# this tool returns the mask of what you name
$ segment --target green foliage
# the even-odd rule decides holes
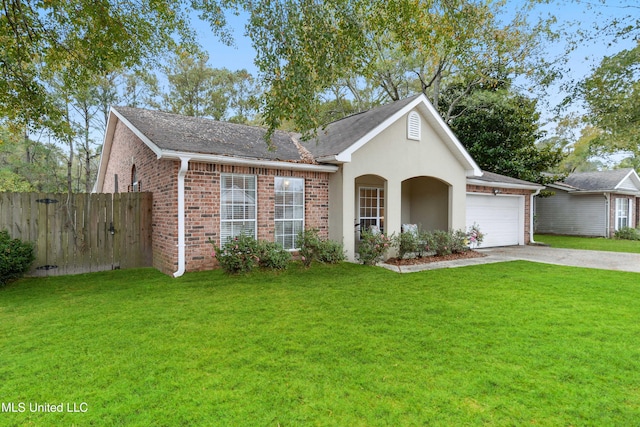
[[[551,19],[530,25],[529,9],[535,1],[525,3],[519,12],[506,25],[499,17],[504,18],[507,7],[504,2],[444,1],[425,2],[389,1],[384,2],[329,0],[321,2],[304,2],[297,0],[269,0],[258,2],[242,2],[251,15],[247,29],[257,53],[256,63],[264,79],[266,91],[262,99],[262,112],[267,126],[273,130],[288,122],[294,122],[294,130],[311,131],[318,128],[326,117],[321,108],[322,101],[337,84],[349,91],[358,102],[363,96],[354,81],[366,81],[365,88],[380,88],[371,98],[379,101],[395,100],[421,90],[437,105],[441,88],[465,78],[471,86],[496,80],[490,71],[500,65],[509,76],[525,76],[542,84],[550,83],[553,69],[535,53],[552,34],[549,26]],[[449,111],[442,110],[443,117],[450,118]]]
[[[367,230],[360,232],[360,241],[358,247],[359,261],[365,265],[374,265],[378,262],[383,260],[387,252],[393,246],[393,238],[390,238],[381,233],[373,233]]]
[[[636,241],[640,240],[640,230],[633,228],[629,227],[625,227],[615,231],[615,238],[617,239],[628,240],[632,240]]]
[[[222,269],[226,272],[230,274],[248,273],[259,263],[258,252],[258,242],[251,236],[243,234],[227,240],[220,248],[214,247],[214,255],[218,261]]]
[[[188,27],[189,13],[197,7],[204,18],[208,19],[212,29],[217,30],[225,25],[224,16],[217,2],[171,0],[162,2],[125,0],[116,2],[87,0],[68,1],[64,0],[38,1],[18,0],[4,3],[0,16],[0,32],[3,72],[0,82],[0,115],[24,126],[49,129],[57,136],[64,140],[74,133],[66,120],[65,103],[59,103],[51,86],[54,76],[62,82],[68,93],[73,93],[92,84],[95,78],[110,72],[139,66],[157,60],[178,41],[193,46],[194,32]]]
[[[345,258],[343,244],[329,240],[324,240],[319,237],[317,229],[305,229],[298,234],[297,241],[300,247],[299,252],[300,258],[304,266],[309,267],[315,261],[323,263],[335,264],[344,260]]]
[[[411,254],[416,254],[417,255],[421,248],[421,244],[423,241],[418,234],[410,232],[403,232],[399,234],[392,237],[392,241],[393,245],[397,248],[398,252],[398,258],[402,259]]]
[[[622,51],[610,57],[605,57],[591,75],[581,82],[579,91],[586,103],[588,111],[587,117],[591,124],[600,129],[601,133],[593,144],[603,153],[613,153],[621,151],[629,151],[637,155],[640,151],[640,110],[638,106],[640,102],[640,44],[632,49]]]
[[[341,243],[329,240],[322,240],[318,251],[316,255],[319,262],[323,263],[332,264],[336,264],[345,260],[344,245]]]
[[[258,263],[261,268],[275,270],[283,270],[287,268],[292,258],[291,253],[283,248],[278,242],[258,241],[257,248],[256,247]]]
[[[214,247],[213,255],[218,261],[222,269],[229,274],[236,274],[249,273],[257,267],[273,270],[283,270],[287,268],[291,259],[291,254],[287,251],[279,243],[257,240],[251,236],[244,234],[240,235],[228,240],[220,247],[216,247],[215,242],[209,241]]]
[[[459,106],[458,110],[467,109],[466,113],[450,120],[450,127],[481,169],[528,181],[544,183],[550,180],[555,181],[556,177],[549,177],[543,174],[558,165],[563,158],[562,149],[551,146],[536,147],[536,142],[542,135],[539,122],[539,114],[536,110],[536,101],[504,89],[494,90],[478,90]]]
[[[21,277],[27,272],[35,259],[34,248],[32,242],[24,242],[18,239],[11,239],[7,230],[0,230],[0,285],[4,285],[11,280]]]

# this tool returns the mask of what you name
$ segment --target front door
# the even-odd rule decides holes
[[[358,210],[359,214],[357,231],[358,231],[357,240],[360,240],[359,231],[370,230],[374,230],[383,233],[385,225],[384,222],[385,211],[384,196],[384,188],[378,187],[359,187],[359,205]]]

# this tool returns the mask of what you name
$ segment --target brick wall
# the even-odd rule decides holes
[[[257,176],[258,211],[257,222],[259,239],[274,241],[275,199],[274,176],[305,178],[305,227],[319,229],[320,236],[328,238],[328,172],[306,172],[190,162],[188,171],[185,177],[185,217],[186,271],[195,271],[215,268],[210,239],[219,245],[220,221],[220,173],[248,174]],[[177,225],[177,176],[180,162],[169,160],[158,160],[155,154],[120,121],[116,127],[102,192],[109,193],[116,191],[114,175],[118,174],[118,190],[123,193],[131,183],[131,172],[134,165],[143,191],[153,192],[152,234],[153,238],[153,266],[166,274],[171,274],[178,270]]]
[[[215,268],[215,259],[211,256],[212,246],[208,242],[211,238],[218,246],[220,242],[220,175],[225,173],[257,175],[257,223],[258,239],[262,240],[275,241],[275,189],[274,180],[275,176],[305,178],[305,228],[318,228],[320,236],[328,238],[328,174],[321,172],[307,172],[201,163],[190,162],[188,172],[185,178],[185,229],[187,249],[186,271],[195,271]]]
[[[524,219],[523,217],[524,225],[524,240],[525,244],[530,244],[530,236],[531,226],[530,222],[531,208],[531,196],[532,192],[529,190],[500,188],[500,194],[517,195],[524,195]],[[467,192],[493,194],[493,189],[496,187],[487,186],[483,186],[467,184]]]
[[[132,183],[132,169],[135,164],[138,179],[140,183],[142,191],[153,192],[152,236],[153,266],[163,272],[171,273],[177,270],[177,186],[176,179],[179,163],[174,161],[163,160],[159,161],[156,156],[136,135],[121,122],[117,122],[114,134],[109,161],[106,171],[103,192],[108,193],[115,193],[115,175],[118,175],[118,192],[126,192]]]

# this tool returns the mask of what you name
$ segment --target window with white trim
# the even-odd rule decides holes
[[[616,198],[616,217],[615,230],[619,230],[626,227],[629,227],[630,211],[630,204],[628,198]]]
[[[299,248],[297,241],[297,237],[298,233],[304,230],[304,179],[300,178],[282,177],[275,177],[275,241],[280,244],[286,249],[291,250]]]
[[[421,122],[420,117],[418,113],[413,111],[408,114],[407,121],[407,138],[413,140],[421,140]]]
[[[230,238],[243,234],[256,238],[257,198],[257,184],[255,175],[225,174],[221,174],[221,181],[220,213],[221,217],[220,230],[220,239],[222,245]]]
[[[385,196],[383,188],[375,187],[359,187],[359,232],[366,231],[374,232],[373,231],[384,233],[385,225],[384,221],[385,213]]]

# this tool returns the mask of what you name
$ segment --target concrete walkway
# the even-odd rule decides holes
[[[390,270],[404,273],[443,268],[450,268],[491,263],[520,260],[560,265],[633,272],[640,272],[640,254],[598,251],[554,248],[535,245],[531,246],[518,246],[477,249],[477,251],[483,253],[485,257],[428,263],[419,265],[403,266],[397,266],[384,264],[380,265]]]

